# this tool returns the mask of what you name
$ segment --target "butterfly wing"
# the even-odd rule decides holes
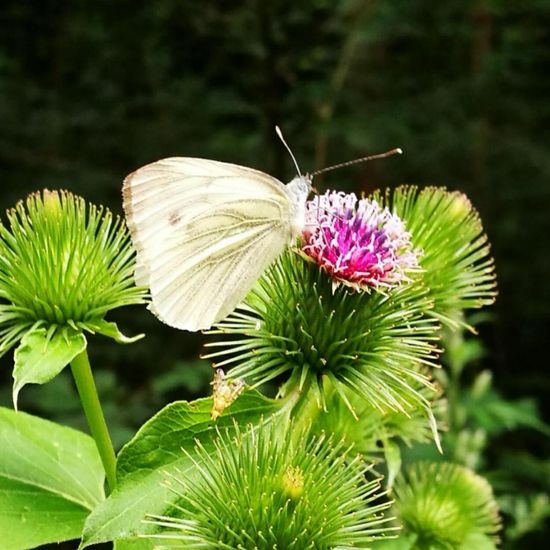
[[[246,295],[255,282],[289,242],[295,205],[281,182],[257,170],[221,162],[191,158],[169,158],[144,166],[126,178],[123,189],[124,208],[137,253],[136,282],[150,288],[152,302],[150,309],[164,322],[174,327],[193,331],[208,328],[229,314]]]

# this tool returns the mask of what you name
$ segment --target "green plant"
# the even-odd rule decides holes
[[[97,430],[97,418],[103,418],[88,363],[80,348],[72,356],[68,349],[73,333],[85,343],[84,332],[99,332],[127,342],[103,316],[112,307],[144,301],[144,290],[131,286],[132,256],[125,231],[102,212],[63,192],[31,196],[2,235],[7,261],[1,264],[7,347],[20,336],[15,373],[32,371],[32,357],[56,357],[58,370],[28,380],[44,384],[70,362],[109,483],[110,496],[98,496],[82,528],[82,546],[115,540],[116,549],[164,547],[215,548],[357,548],[413,542],[420,548],[461,548],[472,539],[493,546],[499,520],[487,480],[457,465],[408,465],[408,476],[401,474],[403,445],[413,448],[420,444],[441,448],[456,428],[456,397],[447,378],[432,379],[440,351],[441,323],[449,335],[464,327],[463,310],[484,306],[494,299],[494,273],[479,218],[464,196],[441,189],[402,187],[392,193],[364,198],[330,192],[308,203],[309,223],[299,241],[269,268],[237,310],[211,330],[208,357],[216,360],[218,370],[213,381],[213,397],[172,403],[153,416],[118,453],[115,472],[107,451],[106,431]],[[43,293],[48,299],[38,299],[37,326],[16,319],[13,314],[32,311],[33,299],[23,306],[19,296],[31,297]],[[34,254],[38,284],[29,292],[24,259]],[[457,514],[429,519],[422,510],[452,506],[452,494]],[[276,399],[267,398],[256,390],[268,382],[279,386]],[[64,540],[62,530],[49,528],[42,541]],[[44,268],[40,263],[43,242],[53,254]],[[393,522],[382,484],[395,500]],[[23,529],[20,540],[9,548],[30,548]],[[47,268],[60,283],[48,290]],[[37,330],[44,330],[45,345],[34,340]],[[383,483],[373,468],[388,472]],[[173,383],[171,376],[162,383],[168,390]],[[101,305],[84,307],[93,297]],[[442,391],[452,405],[447,413]],[[36,480],[42,486],[52,485],[46,478]],[[446,490],[433,476],[450,483]],[[102,281],[110,282],[102,295]],[[24,274],[14,285],[14,274]]]
[[[19,392],[24,385],[31,383],[42,384],[49,381],[70,364],[88,422],[103,462],[110,488],[115,486],[115,455],[98,397],[87,354],[85,333],[99,333],[123,343],[135,341],[122,335],[115,324],[105,321],[106,312],[125,305],[144,303],[146,293],[133,285],[133,253],[127,232],[121,220],[113,218],[110,212],[86,203],[69,192],[45,191],[30,196],[7,213],[9,228],[0,225],[0,297],[4,301],[0,306],[0,354],[17,345],[14,370],[13,401],[16,407]]]

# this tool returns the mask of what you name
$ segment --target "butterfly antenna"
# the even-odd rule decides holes
[[[279,138],[285,146],[291,157],[297,170],[298,175],[301,177],[302,175],[295,157],[292,152],[290,148],[286,142],[279,127],[280,126],[275,126],[275,130]]]
[[[401,148],[396,148],[391,150],[384,153],[373,155],[368,156],[334,165],[330,166],[314,172],[311,175],[312,177],[319,174],[334,170],[338,168],[344,167],[352,165],[377,159],[385,158],[397,154],[402,154],[403,152]]]

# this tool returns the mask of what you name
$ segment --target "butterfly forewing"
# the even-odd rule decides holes
[[[282,251],[289,242],[294,206],[282,183],[264,173],[245,167],[209,160],[173,157],[143,167],[126,178],[124,185],[124,207],[137,252],[136,282],[150,287],[152,302],[151,309],[166,323],[178,328],[193,330],[208,328],[231,312],[245,296],[264,270]]]

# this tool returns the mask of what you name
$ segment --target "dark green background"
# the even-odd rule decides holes
[[[285,181],[293,176],[292,164],[272,128],[279,123],[304,171],[399,146],[406,152],[400,157],[342,170],[315,181],[318,189],[338,188],[362,191],[403,183],[443,185],[466,192],[480,212],[492,244],[500,283],[493,323],[482,330],[496,384],[507,396],[536,395],[548,410],[547,344],[549,331],[550,227],[550,4],[547,0],[349,1],[308,0],[302,1],[108,1],[3,0],[0,9],[0,208],[4,210],[31,191],[45,187],[66,188],[121,213],[121,183],[125,175],[141,165],[170,155],[197,156],[244,164],[267,171]],[[120,442],[166,400],[203,393],[210,373],[202,367],[183,373],[181,362],[198,357],[202,337],[166,329],[141,307],[114,316],[129,333],[147,331],[147,340],[125,348],[98,341],[91,345],[94,364],[105,368],[103,391],[112,407],[108,412],[120,425]],[[30,408],[43,413],[49,409],[37,392]],[[6,359],[1,377],[8,387],[10,358]],[[154,380],[163,373],[165,386]]]
[[[173,1],[3,1],[0,10],[0,165],[2,210],[35,189],[64,187],[121,212],[120,189],[123,176],[143,164],[170,155],[192,155],[250,165],[287,180],[293,175],[293,168],[272,127],[280,124],[304,170],[399,146],[406,152],[402,157],[332,173],[316,185],[361,190],[402,183],[435,184],[465,191],[479,210],[491,240],[497,264],[500,291],[493,327],[485,333],[499,385],[512,393],[547,393],[549,386],[546,370],[550,266],[548,239],[550,195],[550,2],[544,1],[345,1]],[[172,331],[162,331],[163,346],[141,344],[139,352],[130,352],[135,371],[160,367],[178,357],[195,356],[198,344],[188,336]],[[134,311],[130,324],[158,331],[145,312]]]

